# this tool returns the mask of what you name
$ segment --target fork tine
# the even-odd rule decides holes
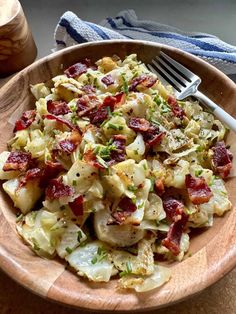
[[[185,67],[170,57],[162,51],[161,50],[159,55],[165,60],[165,59],[172,65],[174,69],[184,76],[184,78],[190,81],[190,78],[188,77],[196,78],[196,75]]]
[[[166,81],[167,79],[169,83],[170,84],[175,87],[174,88],[180,92],[181,92],[181,89],[185,86],[183,86],[177,81],[176,80],[173,76],[169,74],[161,64],[159,64],[154,60],[152,60],[152,63],[155,67],[156,68],[166,77]]]
[[[185,87],[186,87],[189,82],[190,81],[188,81],[182,76],[177,72],[176,73],[175,69],[168,65],[164,59],[156,57],[158,63],[162,65],[165,69],[171,73],[178,82],[179,80],[179,83]]]
[[[155,69],[154,68],[151,64],[147,64],[148,69],[153,73],[155,73],[157,76],[162,82],[163,83],[167,85],[171,84],[159,73],[161,72],[159,72]]]

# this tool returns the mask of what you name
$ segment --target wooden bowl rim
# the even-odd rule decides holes
[[[189,285],[188,291],[184,291],[179,298],[179,292],[176,298],[173,297],[170,302],[154,304],[150,306],[140,306],[140,304],[133,309],[128,303],[127,306],[122,305],[119,309],[116,308],[116,303],[109,300],[109,302],[104,301],[102,309],[98,309],[98,305],[96,300],[92,300],[87,308],[88,309],[92,309],[96,311],[130,311],[140,311],[149,310],[162,307],[176,303],[196,294],[208,287],[220,279],[236,266],[236,245],[231,245],[227,242],[227,253],[219,260],[214,262],[216,264],[208,264],[207,280],[201,281],[200,278],[196,278],[194,285]],[[2,94],[11,86],[23,76],[26,74],[29,69],[33,70],[37,68],[46,61],[49,62],[56,57],[81,48],[100,45],[111,45],[116,43],[133,44],[138,44],[162,49],[163,48],[170,51],[176,52],[199,64],[203,67],[208,68],[213,73],[225,80],[229,86],[231,88],[236,90],[236,86],[234,82],[219,70],[205,61],[191,54],[170,46],[141,40],[128,40],[109,40],[90,42],[72,46],[53,53],[36,61],[21,71],[8,81],[0,90]],[[6,263],[0,257],[0,266],[2,270],[12,278],[12,279],[32,292],[46,299],[81,309],[87,309],[74,304],[70,300],[69,302],[60,300],[60,295],[63,296],[63,289],[59,292],[57,296],[55,297],[50,294],[45,296],[37,286],[33,289],[31,285],[22,281],[23,277],[18,271],[9,271]],[[220,238],[218,233],[212,240],[208,242],[206,246],[199,250],[200,251],[206,247],[214,246],[213,240]],[[231,232],[232,237],[236,244],[236,232]],[[14,261],[7,259],[8,263],[14,264]],[[3,255],[1,249],[1,242],[0,245],[0,256]],[[233,204],[232,212],[235,210],[235,204]],[[165,299],[165,294],[161,296]],[[152,291],[154,295],[156,290]]]

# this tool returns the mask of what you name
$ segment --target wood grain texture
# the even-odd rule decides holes
[[[2,227],[0,231],[0,267],[17,281],[29,289],[43,296],[53,300],[80,308],[103,310],[142,310],[156,308],[179,301],[191,295],[196,294],[221,278],[236,265],[236,214],[235,210],[236,198],[236,179],[234,175],[226,183],[234,208],[222,218],[216,218],[213,227],[193,237],[191,242],[190,251],[193,255],[180,263],[169,264],[172,270],[172,277],[170,281],[159,289],[150,292],[139,294],[129,291],[123,292],[116,290],[116,281],[114,280],[106,284],[99,284],[91,283],[78,277],[66,270],[61,262],[44,260],[32,254],[28,247],[23,244],[15,232],[14,211],[8,198],[0,191],[0,206],[1,210],[0,221]],[[0,94],[0,112],[2,132],[0,136],[0,150],[5,149],[7,140],[12,136],[13,126],[9,123],[13,116],[19,116],[23,110],[33,106],[34,101],[29,91],[29,84],[45,81],[60,73],[63,67],[70,65],[83,58],[87,57],[96,60],[105,55],[117,54],[123,57],[128,54],[136,52],[142,61],[149,62],[161,49],[188,67],[202,78],[201,90],[214,101],[223,107],[231,114],[236,115],[236,89],[235,84],[218,70],[199,59],[176,49],[151,43],[134,41],[105,41],[98,43],[91,43],[69,48],[38,61],[21,72],[2,88]],[[229,134],[227,143],[232,144],[232,152],[236,156],[236,134]]]
[[[37,51],[33,38],[23,11],[21,6],[18,0],[0,0],[0,78],[10,74],[18,71],[24,68],[30,64],[34,61],[36,57]]]

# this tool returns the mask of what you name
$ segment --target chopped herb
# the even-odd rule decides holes
[[[137,191],[138,188],[132,185],[129,185],[127,188],[128,190],[133,192]]]
[[[80,241],[81,240],[83,236],[81,231],[79,229],[78,234],[78,236],[77,239],[79,243]]]
[[[160,106],[162,102],[160,96],[158,95],[156,95],[153,100],[154,100],[155,103],[159,106]]]
[[[224,196],[227,196],[227,192],[223,191],[220,191],[220,194]]]
[[[111,115],[111,110],[109,106],[106,107],[109,118]]]
[[[70,106],[70,108],[72,112],[76,112],[77,110],[77,108],[75,104],[74,104]]]
[[[143,167],[146,172],[147,169],[147,165],[145,164],[143,164]]]
[[[98,145],[96,148],[95,146],[95,150],[94,148],[93,152],[95,155],[99,152],[100,148]]]
[[[120,76],[122,77],[123,85],[123,87],[122,88],[125,94],[128,95],[129,91],[128,84],[124,75]]]
[[[68,254],[70,254],[74,251],[69,247],[65,247],[67,248],[65,249]]]
[[[107,253],[106,249],[105,249],[102,247],[98,247],[96,255],[92,258],[91,263],[94,264],[101,261],[107,256]]]
[[[203,170],[201,169],[195,171],[195,176],[198,177],[203,173]]]
[[[93,83],[94,87],[97,88],[99,87],[98,84],[97,76],[96,78],[95,76]]]
[[[216,176],[214,174],[211,178],[210,183],[209,181],[209,186],[212,186],[214,182],[214,181],[216,178]]]
[[[154,190],[155,178],[153,177],[148,178],[150,179],[151,183],[150,192],[153,192]]]
[[[119,130],[123,130],[123,126],[119,126],[118,129]]]
[[[120,278],[121,277],[128,275],[132,273],[132,265],[130,261],[129,260],[126,264],[126,270],[121,272],[120,272],[119,276],[120,274]]]
[[[138,209],[141,209],[144,205],[144,201],[138,205]]]
[[[94,256],[91,261],[92,265],[93,264],[97,263],[98,259],[97,261],[97,256]]]
[[[110,129],[118,130],[119,128],[119,127],[111,123],[109,123],[107,128]]]
[[[134,150],[134,154],[137,155],[138,155],[138,150],[136,150],[138,149]]]
[[[76,186],[77,185],[77,181],[75,180],[73,180],[72,183],[73,186]]]

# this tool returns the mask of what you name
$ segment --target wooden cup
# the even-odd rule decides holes
[[[0,77],[4,77],[20,70],[30,64],[35,60],[37,53],[37,49],[22,8],[18,0],[0,0]]]

